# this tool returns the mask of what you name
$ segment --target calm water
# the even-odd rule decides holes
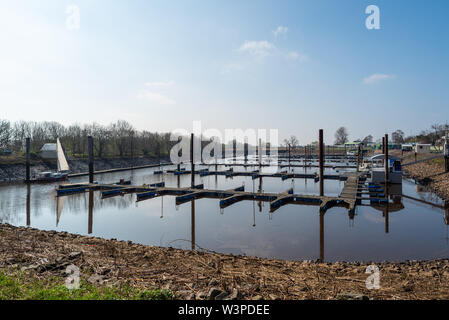
[[[346,208],[333,208],[321,215],[317,206],[286,205],[269,214],[269,204],[243,200],[221,211],[218,199],[199,199],[194,202],[194,215],[191,202],[176,206],[175,197],[166,196],[137,203],[135,195],[127,195],[101,200],[99,191],[57,198],[55,191],[57,184],[33,185],[16,184],[0,186],[0,220],[18,226],[27,226],[47,230],[54,230],[136,242],[145,244],[183,248],[191,248],[192,238],[198,247],[225,253],[252,255],[263,257],[300,260],[323,258],[328,261],[371,261],[443,258],[449,256],[448,228],[444,221],[449,214],[442,209],[405,198],[400,199],[404,209],[396,211],[392,210],[387,214],[382,210],[359,205],[352,220]],[[190,185],[190,175],[175,176],[169,173],[162,176],[153,174],[154,169],[141,169],[133,171],[98,175],[94,178],[99,182],[110,183],[115,182],[122,178],[131,179],[133,184],[139,184],[165,181],[167,186],[177,186],[186,187]],[[266,192],[281,192],[293,187],[295,193],[308,194],[318,194],[318,184],[311,180],[298,179],[282,181],[278,178],[263,178],[262,189]],[[205,183],[205,188],[227,189],[245,185],[245,191],[258,191],[259,179],[253,180],[249,177],[236,177],[232,178],[209,176],[202,178],[196,175],[196,183]],[[414,183],[404,180],[402,194],[437,203],[442,201],[431,193],[420,191]],[[345,182],[325,180],[325,194],[338,196]],[[87,181],[87,176],[69,180],[73,183]],[[244,167],[236,167],[234,171],[244,171]],[[303,168],[295,168],[295,172],[305,172]],[[337,173],[330,168],[324,173]],[[316,172],[310,167],[306,172]]]

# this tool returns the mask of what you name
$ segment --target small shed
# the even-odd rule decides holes
[[[57,159],[57,147],[55,143],[47,143],[43,145],[43,146],[40,150],[40,156],[44,159]]]
[[[415,152],[418,153],[430,153],[431,151],[431,144],[416,144],[415,148]]]

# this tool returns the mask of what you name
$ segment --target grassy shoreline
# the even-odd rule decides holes
[[[151,298],[247,300],[272,299],[297,300],[307,299],[357,299],[361,297],[367,299],[449,299],[449,259],[425,261],[412,261],[375,263],[380,272],[380,289],[370,290],[366,287],[367,268],[372,263],[346,262],[329,263],[309,261],[291,261],[185,250],[142,245],[126,241],[109,240],[80,235],[0,224],[0,276],[0,291],[4,292],[6,287],[21,288],[19,293],[13,292],[3,297],[10,299],[129,299]],[[83,291],[76,293],[63,289],[66,267],[73,264],[79,268]]]

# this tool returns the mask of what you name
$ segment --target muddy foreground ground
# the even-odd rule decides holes
[[[85,236],[0,224],[0,271],[22,270],[27,276],[42,279],[55,276],[61,276],[68,266],[72,264],[80,268],[81,278],[100,286],[114,286],[126,283],[138,288],[152,289],[157,288],[171,290],[177,299],[356,299],[449,299],[449,260],[394,263],[377,263],[380,273],[380,289],[367,290],[366,281],[370,274],[365,273],[368,264],[350,263],[318,263],[307,261],[288,261],[263,259],[252,257],[227,255],[209,252],[191,251],[140,245],[130,242],[103,239]]]

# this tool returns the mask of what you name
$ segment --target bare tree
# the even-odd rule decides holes
[[[289,146],[294,149],[297,147],[299,142],[297,138],[295,137],[297,136],[291,135],[288,139],[284,139],[284,143],[287,147]]]
[[[8,120],[4,120],[0,119],[0,148],[6,148],[9,146],[11,137],[10,123]]]
[[[340,127],[335,133],[335,144],[337,145],[341,145],[346,143],[347,141],[348,143],[348,133],[346,128],[344,127]]]
[[[371,134],[367,136],[362,140],[363,145],[364,144],[365,145],[369,143],[372,143],[373,141],[373,136]]]
[[[404,143],[404,132],[401,130],[399,129],[392,133],[392,139],[394,143]]]

